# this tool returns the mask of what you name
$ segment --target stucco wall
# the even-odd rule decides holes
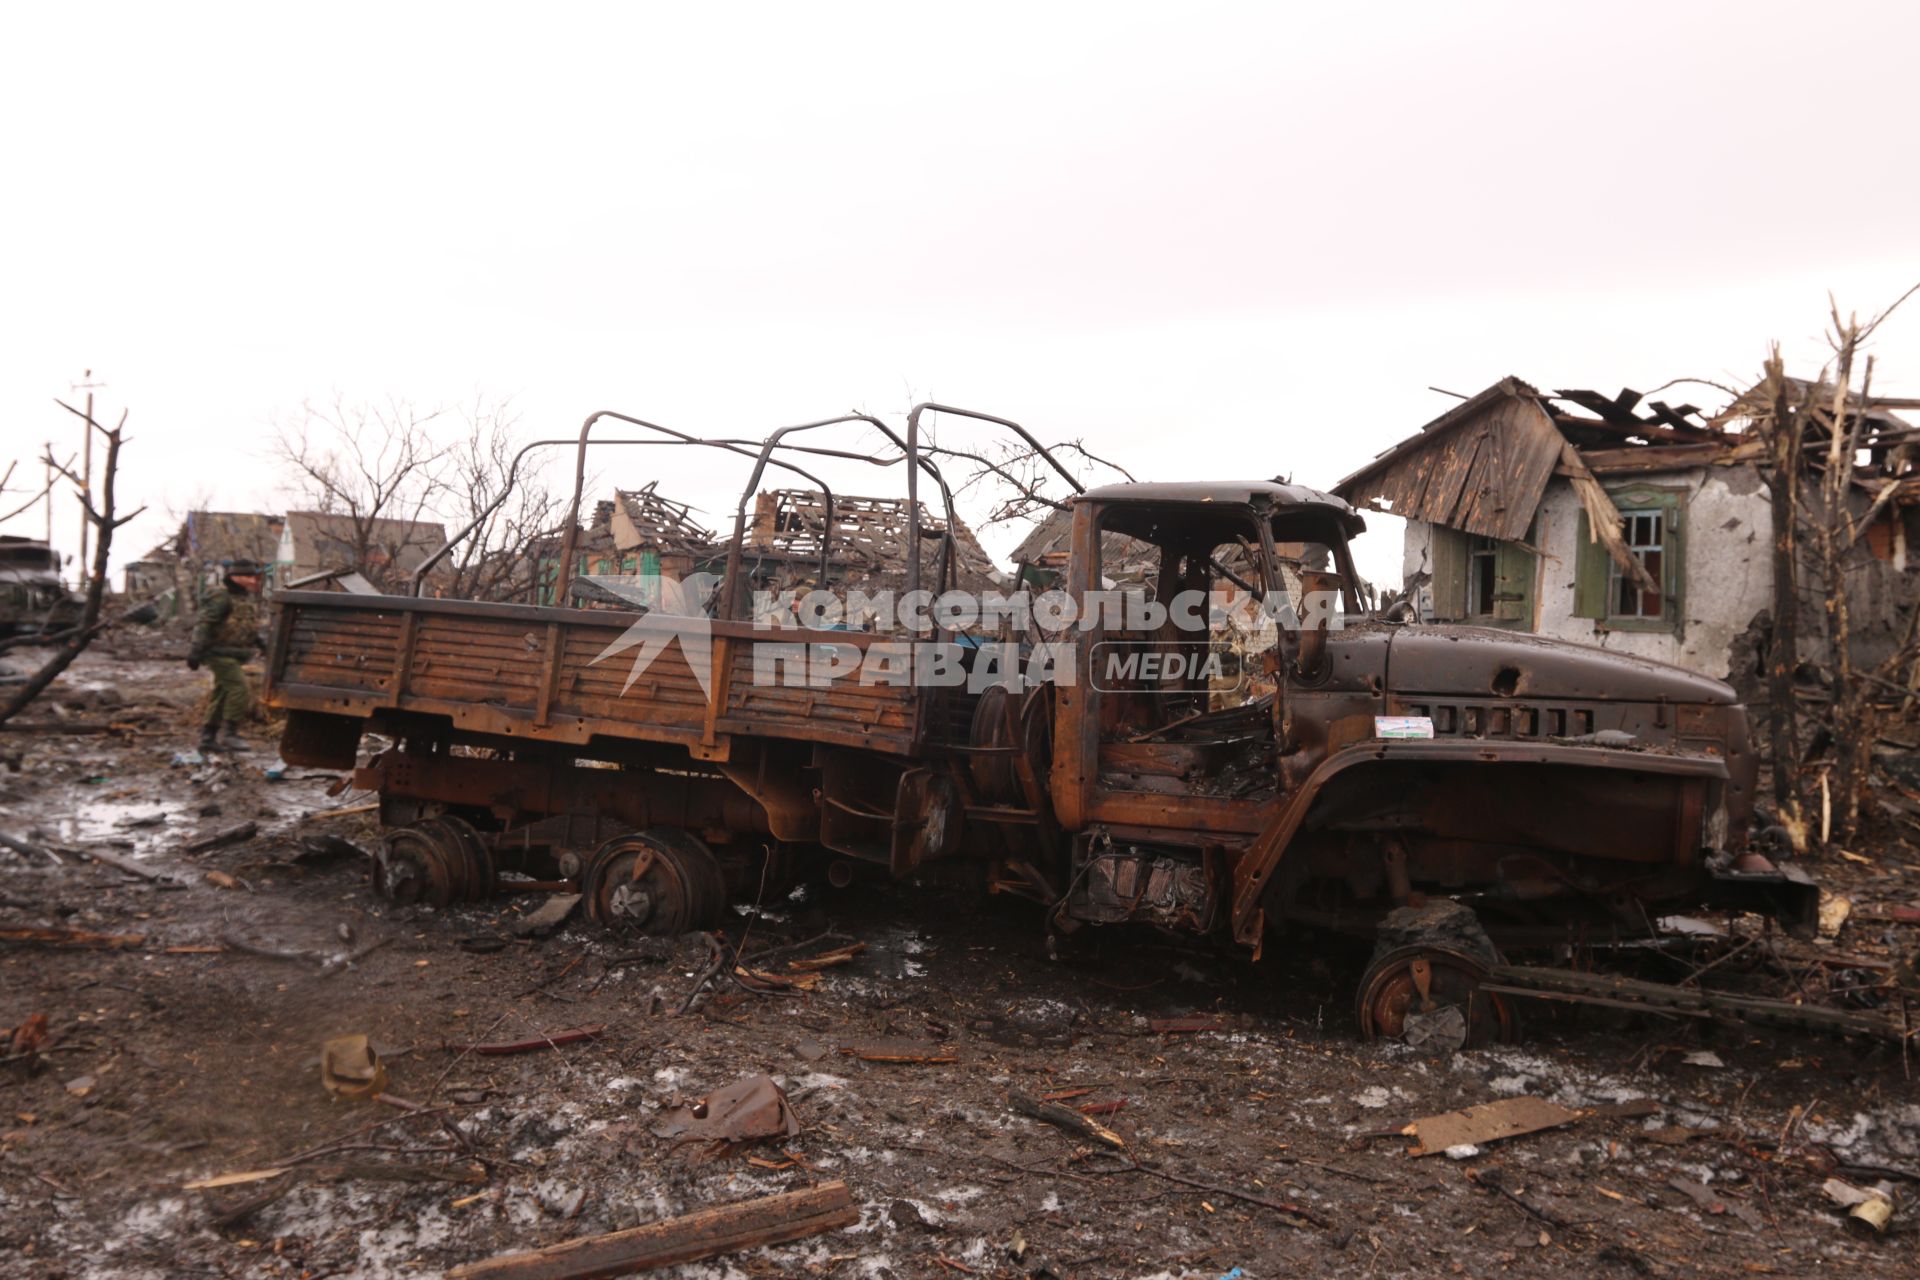
[[[1711,468],[1647,477],[1649,485],[1685,491],[1686,562],[1682,610],[1685,620],[1677,633],[1613,631],[1572,613],[1580,504],[1569,485],[1561,479],[1551,483],[1536,515],[1534,543],[1541,553],[1536,565],[1534,630],[1545,636],[1590,644],[1674,663],[1717,677],[1727,677],[1735,642],[1771,600],[1771,517],[1768,493],[1755,472],[1746,468]],[[1408,521],[1403,548],[1403,579],[1413,590],[1421,618],[1432,617],[1431,525]]]
[[[1536,584],[1536,629],[1541,635],[1583,642],[1677,664],[1717,677],[1726,678],[1735,641],[1772,602],[1771,510],[1768,492],[1755,471],[1743,467],[1701,469],[1646,477],[1652,488],[1684,490],[1686,556],[1682,601],[1683,622],[1676,633],[1609,630],[1594,620],[1572,615],[1580,504],[1570,485],[1561,480],[1551,484],[1535,519],[1536,544],[1543,552]]]

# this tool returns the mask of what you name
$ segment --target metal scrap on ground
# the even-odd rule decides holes
[[[772,1137],[795,1137],[802,1128],[785,1095],[769,1076],[762,1074],[744,1078],[692,1104],[662,1113],[651,1129],[656,1136],[680,1143],[709,1143],[717,1151],[741,1143]]]

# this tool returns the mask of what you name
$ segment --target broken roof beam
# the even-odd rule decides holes
[[[1588,467],[1573,444],[1563,439],[1559,472],[1568,478],[1588,517],[1591,538],[1604,545],[1611,560],[1643,590],[1661,593],[1663,589],[1628,548],[1621,533],[1622,516],[1603,486]]]

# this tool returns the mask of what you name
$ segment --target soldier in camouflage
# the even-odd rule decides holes
[[[259,633],[260,567],[249,559],[237,559],[228,566],[223,589],[209,594],[200,609],[187,660],[189,670],[207,665],[214,684],[199,746],[203,752],[245,752],[251,749],[239,738],[239,725],[250,707],[250,694],[242,667],[257,651],[265,648]]]

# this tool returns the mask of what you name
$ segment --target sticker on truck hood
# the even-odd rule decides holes
[[[1431,716],[1375,716],[1375,737],[1382,739],[1430,739],[1435,736]]]

